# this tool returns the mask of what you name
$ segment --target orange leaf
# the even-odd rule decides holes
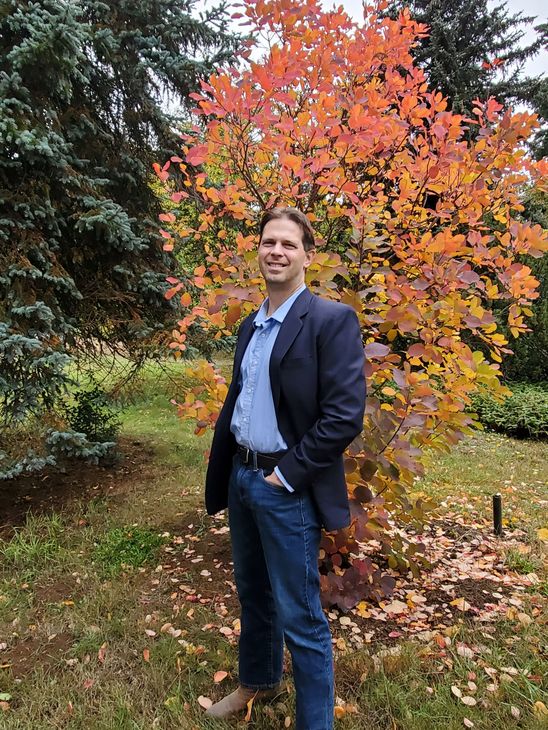
[[[247,703],[247,710],[245,718],[245,722],[249,722],[251,721],[252,709],[255,698],[255,694]]]

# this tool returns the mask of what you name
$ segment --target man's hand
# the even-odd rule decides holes
[[[271,474],[265,477],[265,481],[269,482],[268,483],[278,487],[285,488],[285,487],[275,472],[272,472]]]

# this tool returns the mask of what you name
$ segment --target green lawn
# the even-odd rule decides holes
[[[206,722],[198,697],[217,698],[235,686],[237,607],[230,585],[231,576],[225,522],[203,516],[202,487],[208,438],[197,439],[190,424],[179,422],[166,395],[180,368],[168,375],[144,377],[141,389],[125,396],[126,408],[122,414],[124,444],[129,456],[113,471],[97,470],[98,484],[115,482],[113,490],[99,490],[96,499],[72,503],[61,511],[31,518],[13,537],[0,543],[0,703],[0,728],[34,730],[65,728],[76,730],[194,729],[235,726]],[[455,730],[467,727],[494,730],[510,727],[532,730],[548,727],[546,680],[545,546],[536,538],[536,529],[547,525],[548,444],[517,441],[482,433],[463,442],[451,455],[434,455],[427,475],[415,488],[437,498],[439,517],[467,524],[490,518],[491,494],[502,492],[508,528],[522,528],[523,540],[498,545],[510,571],[538,574],[538,588],[526,593],[515,615],[501,615],[496,624],[463,618],[428,638],[390,640],[387,652],[378,641],[358,650],[336,649],[337,694],[340,699],[338,728],[378,730]],[[279,730],[293,714],[294,696],[290,687],[274,704],[253,708],[251,728]],[[221,670],[229,674],[216,685],[212,677]]]

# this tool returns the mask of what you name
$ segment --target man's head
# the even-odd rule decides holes
[[[292,208],[275,208],[265,212],[260,223],[260,236],[258,254],[259,266],[268,287],[290,291],[294,290],[304,282],[304,274],[312,260],[315,245],[313,229],[307,217],[299,210]]]

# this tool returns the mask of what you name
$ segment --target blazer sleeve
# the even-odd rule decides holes
[[[278,470],[297,493],[307,487],[318,472],[333,464],[355,437],[362,431],[366,389],[364,367],[365,363],[364,352],[358,320],[354,310],[346,306],[339,306],[321,326],[318,345],[319,410],[320,416],[299,442],[284,455],[278,464]]]

